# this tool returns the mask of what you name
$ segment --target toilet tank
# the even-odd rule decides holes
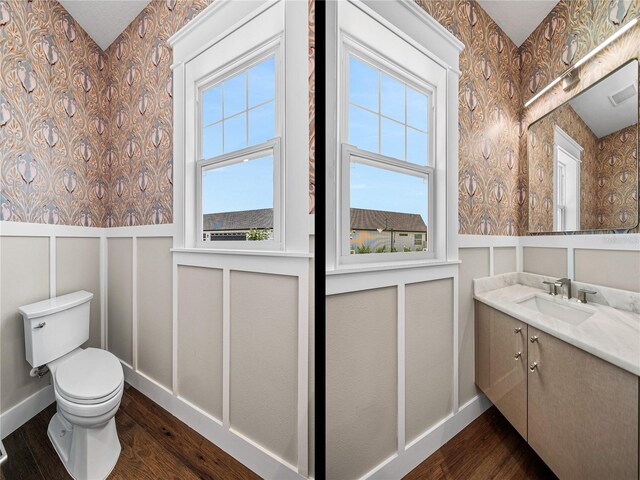
[[[74,350],[87,341],[89,337],[90,315],[90,302],[93,297],[92,293],[85,291],[76,292],[20,307],[19,311],[23,316],[25,339],[26,360],[34,367],[42,366]]]

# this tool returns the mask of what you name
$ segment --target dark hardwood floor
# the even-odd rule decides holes
[[[139,392],[127,384],[116,420],[117,428],[122,447],[121,456],[109,479],[125,480],[198,479],[259,479],[260,477]],[[483,414],[406,476],[404,480],[524,480],[529,479],[550,480],[556,477],[494,406]],[[46,435],[47,424],[55,412],[55,403],[6,438],[4,444],[10,457],[0,468],[0,480],[59,480],[70,479]]]
[[[122,450],[118,463],[108,478],[115,480],[150,480],[173,479],[179,480],[202,479],[259,479],[260,477],[239,462],[160,407],[134,388],[126,385],[120,408],[115,418]],[[61,480],[70,478],[52,446],[46,432],[49,421],[55,412],[55,403],[3,440],[9,458],[0,468],[0,480]]]
[[[488,480],[492,479],[509,480],[549,480],[557,478],[495,407],[491,407],[462,431],[407,475],[404,480]]]

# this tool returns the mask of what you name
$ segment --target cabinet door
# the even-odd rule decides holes
[[[529,326],[529,336],[537,336],[537,340],[529,344],[529,363],[537,362],[537,366],[528,372],[528,442],[560,479],[617,479],[638,479],[638,377],[613,365],[534,328]]]
[[[507,419],[513,425],[523,438],[527,439],[527,377],[526,373],[527,345],[526,337],[527,333],[527,325],[480,302],[476,302],[476,384],[487,396]]]

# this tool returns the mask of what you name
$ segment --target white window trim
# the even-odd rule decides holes
[[[563,151],[570,157],[576,160],[576,174],[578,181],[578,187],[576,190],[576,221],[578,226],[580,226],[581,190],[580,180],[581,170],[581,159],[584,148],[559,126],[555,124],[554,129],[554,162],[552,183],[553,187],[553,200],[556,204],[552,210],[554,231],[568,231],[565,229],[566,217],[566,206],[564,202],[560,202],[559,177],[560,179],[560,164],[558,160],[559,149]],[[559,216],[559,210],[562,210],[563,215]]]
[[[436,242],[433,236],[435,222],[432,220],[436,210],[435,186],[436,170],[435,140],[437,125],[434,113],[435,107],[433,100],[437,94],[437,87],[407,72],[379,53],[375,53],[343,32],[341,41],[342,47],[341,61],[342,65],[342,87],[341,105],[343,121],[340,126],[341,150],[339,161],[341,179],[339,226],[339,262],[344,265],[355,264],[369,264],[390,261],[404,261],[429,260],[435,258]],[[356,255],[350,254],[349,234],[350,230],[350,164],[353,157],[358,158],[357,162],[380,168],[386,168],[397,173],[409,174],[427,179],[427,224],[428,250],[421,252],[392,252]],[[348,143],[349,112],[349,59],[351,55],[372,66],[381,72],[426,95],[428,99],[428,124],[431,128],[427,130],[429,164],[424,166],[386,156],[382,154],[363,150]],[[380,112],[376,115],[381,116],[381,105],[379,105]],[[381,131],[379,131],[379,142],[381,142]],[[406,154],[406,137],[405,139],[405,156]]]
[[[282,34],[251,51],[246,52],[229,65],[223,67],[213,74],[199,80],[196,84],[197,97],[196,120],[197,149],[196,174],[196,215],[194,224],[195,230],[194,236],[196,248],[222,250],[259,250],[280,251],[284,250],[284,220],[283,216],[284,196],[284,160],[280,146],[284,130],[283,126],[284,94],[282,51]],[[273,206],[274,236],[273,240],[255,241],[203,241],[202,182],[202,169],[212,165],[231,165],[240,161],[244,158],[254,158],[269,152],[273,154]],[[275,93],[274,97],[275,127],[275,137],[267,142],[205,159],[202,152],[202,134],[203,128],[201,110],[203,92],[214,85],[219,84],[236,75],[267,59],[273,55],[275,59]]]
[[[304,254],[309,253],[308,186],[309,130],[308,77],[299,73],[308,71],[308,15],[306,3],[281,0],[261,0],[240,2],[233,0],[218,0],[167,41],[173,49],[174,156],[174,221],[176,228],[174,251],[198,250],[211,253],[247,252],[260,251],[263,255]],[[200,117],[194,104],[203,86],[211,83],[261,57],[265,58],[276,51],[276,83],[280,88],[280,98],[275,98],[276,114],[276,137],[273,142],[281,157],[280,166],[276,173],[278,163],[274,157],[274,182],[280,182],[279,194],[274,188],[274,223],[279,222],[279,241],[209,241],[203,249],[202,242],[201,219],[198,215],[198,164],[201,160],[199,143],[194,135],[200,127]],[[252,44],[248,34],[241,39],[244,46],[238,46],[238,56],[227,62],[214,73],[190,81],[187,69],[189,63],[258,17],[269,23],[270,34],[254,29],[257,39],[261,34],[265,39]]]
[[[411,268],[457,262],[458,214],[457,194],[458,190],[458,84],[460,73],[458,69],[459,54],[465,46],[430,17],[419,7],[408,0],[399,0],[392,2],[349,0],[344,2],[328,2],[327,7],[327,142],[327,259],[326,270],[329,275],[343,273],[382,270],[388,268]],[[437,159],[434,170],[432,191],[436,200],[428,205],[435,208],[428,219],[432,222],[430,244],[433,248],[433,255],[429,257],[418,251],[419,258],[410,258],[411,252],[393,254],[361,255],[372,258],[370,262],[353,264],[343,254],[343,240],[348,237],[342,235],[344,213],[342,167],[341,159],[345,124],[345,86],[342,81],[345,37],[360,38],[349,29],[354,25],[355,8],[359,10],[419,51],[444,70],[444,78],[438,85],[443,95],[437,100],[439,121],[434,123],[437,129],[438,140],[430,138],[430,142],[437,141],[436,152],[430,159]]]

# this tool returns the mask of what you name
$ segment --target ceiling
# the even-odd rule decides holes
[[[84,30],[98,45],[104,52],[111,44],[149,3],[152,0],[58,0],[62,5]]]
[[[634,124],[638,122],[638,95],[637,91],[638,73],[638,62],[632,62],[627,65],[568,102],[598,138],[600,138]],[[608,97],[633,84],[636,88],[634,96],[622,102],[615,107]]]
[[[555,6],[559,0],[477,0],[480,5],[516,45],[518,48],[522,44]]]

